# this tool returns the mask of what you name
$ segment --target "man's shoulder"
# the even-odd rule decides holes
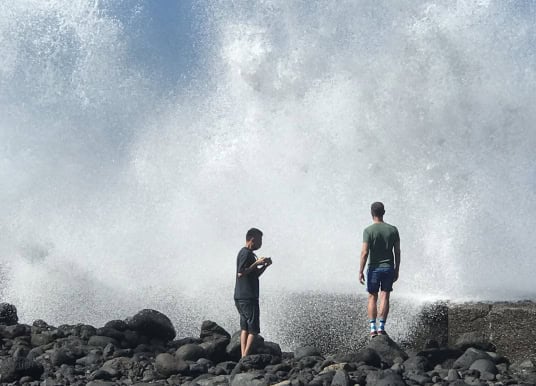
[[[237,257],[239,258],[242,257],[249,257],[250,253],[252,256],[253,252],[251,250],[246,247],[242,247],[238,253]]]
[[[364,229],[364,232],[381,231],[379,230],[385,229],[389,229],[389,230],[398,232],[398,231],[397,227],[391,224],[385,222],[381,222],[379,223],[374,223],[368,226]]]
[[[384,224],[393,229],[397,230],[397,227],[395,225],[387,223],[384,223]]]

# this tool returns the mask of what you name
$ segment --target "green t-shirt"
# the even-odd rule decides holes
[[[368,242],[369,254],[369,268],[384,267],[394,267],[394,261],[393,248],[395,243],[400,240],[398,231],[396,227],[381,221],[380,223],[375,223],[364,229],[363,236],[363,242]]]

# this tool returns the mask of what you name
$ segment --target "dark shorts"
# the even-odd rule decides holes
[[[249,299],[247,300],[235,300],[235,304],[240,316],[240,326],[241,330],[245,330],[253,334],[260,334],[259,303],[258,299]]]
[[[378,293],[380,289],[383,291],[388,292],[392,291],[393,282],[394,278],[394,268],[369,268],[367,272],[367,291],[370,293]]]

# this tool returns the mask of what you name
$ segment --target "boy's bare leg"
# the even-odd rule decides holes
[[[255,338],[255,334],[253,334],[249,333],[247,336],[247,342],[242,357],[244,357],[248,355],[250,351],[252,345]]]
[[[389,313],[389,308],[390,292],[385,291],[381,291],[380,296],[380,302],[381,300],[379,316],[380,318],[381,319],[385,321],[386,320]]]
[[[241,357],[243,357],[245,356],[246,346],[247,346],[248,334],[247,330],[241,330],[240,340],[241,350]]]
[[[369,293],[368,301],[368,305],[367,310],[368,308],[368,316],[370,320],[375,320],[377,316],[377,307],[378,293]]]

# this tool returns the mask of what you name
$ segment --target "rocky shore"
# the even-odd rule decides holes
[[[52,326],[39,319],[30,325],[18,323],[16,308],[4,302],[0,307],[0,385],[7,385],[189,385],[193,386],[226,385],[384,385],[536,385],[536,367],[532,360],[527,359],[512,363],[507,358],[496,352],[493,344],[481,335],[472,333],[460,334],[460,339],[448,347],[442,346],[431,336],[419,350],[405,350],[388,336],[379,336],[369,339],[362,347],[329,355],[312,346],[297,347],[293,352],[282,352],[278,344],[258,338],[251,355],[241,359],[238,333],[231,335],[215,322],[203,321],[199,337],[177,337],[173,324],[167,316],[155,310],[143,310],[125,320],[112,320],[99,327],[83,324]]]

